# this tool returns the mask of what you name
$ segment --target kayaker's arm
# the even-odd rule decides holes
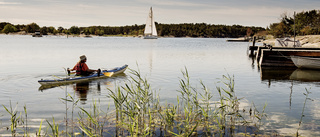
[[[86,71],[91,72],[97,72],[99,70],[89,69]]]

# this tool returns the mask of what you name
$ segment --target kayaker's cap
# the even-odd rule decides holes
[[[80,56],[80,60],[82,61],[87,59],[85,55],[81,55],[83,56]]]

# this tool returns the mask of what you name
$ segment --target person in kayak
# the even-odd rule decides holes
[[[83,56],[80,56],[80,61],[72,68],[74,69],[69,69],[69,71],[74,71],[74,70],[76,71],[76,75],[87,76],[93,73],[94,72],[99,71],[97,70],[89,69],[87,65],[86,64],[87,59],[85,55],[81,55]]]

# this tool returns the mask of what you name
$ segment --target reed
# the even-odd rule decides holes
[[[43,120],[41,120],[39,128],[37,133],[36,134],[37,137],[41,137],[42,131],[41,133],[42,129],[42,124]]]
[[[154,92],[151,90],[150,85],[147,80],[142,78],[139,71],[130,70],[130,73],[134,76],[130,76],[132,80],[131,83],[125,85],[120,88],[117,88],[117,92],[110,92],[109,96],[114,100],[116,107],[116,113],[121,116],[117,119],[117,127],[122,127],[129,132],[130,135],[139,136],[144,136],[149,135],[153,132],[152,130],[153,122],[152,118],[154,113],[157,113],[154,109],[154,104],[153,96]],[[122,114],[125,114],[126,118],[124,118]]]
[[[309,99],[309,94],[311,94],[311,92],[310,92],[306,89],[305,88],[306,92],[307,93],[302,93],[305,95],[305,99],[303,107],[301,114],[300,120],[298,126],[296,134],[296,137],[300,136],[299,135],[299,131],[301,127],[303,117],[305,116],[304,113],[304,111],[306,106],[307,100],[309,100],[313,101],[310,97]]]
[[[25,116],[25,127],[24,136],[29,136],[28,129],[28,125],[27,121],[28,117],[27,112],[27,108],[25,104],[24,108]]]
[[[81,112],[79,112],[78,122],[78,126],[81,131],[85,134],[89,136],[103,136],[103,133],[108,131],[104,131],[104,127],[105,123],[109,120],[108,117],[108,115],[102,111],[101,110],[98,106],[96,101],[94,101],[91,109],[88,111],[83,108],[80,108]]]
[[[75,124],[74,119],[74,111],[76,107],[77,106],[79,101],[80,101],[80,99],[76,99],[74,98],[75,94],[75,92],[72,97],[72,95],[68,93],[66,97],[67,98],[60,98],[60,100],[65,101],[61,103],[65,103],[67,107],[67,103],[69,102],[72,103],[71,114],[71,134],[74,134],[74,126],[75,128],[74,122]],[[66,112],[68,109],[70,108],[66,108]],[[66,126],[68,126],[67,123]],[[67,91],[66,92],[67,94]]]
[[[56,124],[55,123],[54,117],[52,117],[52,124],[47,120],[46,120],[48,124],[52,131],[52,136],[50,135],[48,136],[55,137],[59,137],[59,126],[60,125]]]
[[[21,112],[19,115],[18,112],[16,109],[17,109],[17,104],[13,110],[13,108],[11,102],[10,100],[10,102],[9,109],[3,105],[3,106],[5,109],[10,115],[10,121],[11,123],[10,128],[12,136],[16,136],[17,134],[16,129],[17,131],[17,127],[20,121]]]
[[[239,112],[239,106],[240,102],[235,93],[234,86],[234,77],[229,75],[224,75],[220,82],[227,88],[216,87],[219,97],[218,101],[213,100],[213,94],[205,85],[202,81],[200,81],[201,89],[197,89],[191,85],[187,68],[182,72],[183,76],[180,80],[180,90],[178,90],[177,103],[176,105],[170,104],[160,105],[159,96],[155,96],[155,91],[151,90],[151,86],[146,79],[142,78],[139,71],[130,70],[131,74],[130,78],[132,79],[129,84],[126,84],[120,88],[118,87],[113,91],[109,89],[109,98],[114,100],[116,111],[116,134],[122,136],[126,133],[130,136],[197,136],[197,135],[210,136],[218,135],[221,136],[232,136],[236,135],[236,127],[245,127],[249,126],[249,123],[255,123],[252,125],[261,125],[261,119],[265,116],[264,112],[265,107],[260,114],[255,107],[253,116],[248,120],[244,117],[250,117],[249,114]],[[219,103],[214,105],[213,102],[217,102]],[[238,132],[244,132],[239,130]]]
[[[120,86],[116,85],[114,90],[108,89],[109,93],[107,97],[113,100],[114,104],[115,110],[111,111],[107,108],[108,113],[101,111],[106,109],[100,107],[100,101],[94,100],[90,109],[85,109],[77,106],[79,100],[68,94],[65,99],[60,99],[65,101],[65,103],[72,102],[72,126],[72,135],[68,133],[66,124],[66,136],[105,136],[107,133],[115,136],[225,136],[252,135],[257,136],[261,135],[260,128],[262,124],[262,119],[267,116],[265,113],[266,103],[262,111],[258,111],[253,102],[249,110],[240,110],[239,106],[241,98],[237,98],[234,86],[234,76],[224,74],[216,86],[216,92],[212,91],[200,80],[200,87],[194,86],[191,82],[187,67],[182,72],[183,77],[179,79],[179,87],[176,104],[166,103],[164,104],[160,103],[160,98],[156,91],[152,89],[147,79],[142,77],[140,71],[130,70],[130,80],[126,83]],[[45,135],[57,137],[61,135],[64,130],[60,131],[59,125],[52,116],[52,123],[46,120],[49,126],[46,131],[42,131],[42,120],[36,135],[41,136]],[[20,117],[16,109],[12,109],[10,101],[10,110],[3,106],[11,116],[11,130],[12,136],[16,136],[16,127]],[[73,111],[77,108],[81,109],[78,113],[77,121],[73,123]],[[28,136],[27,112],[25,107],[25,124],[26,126],[24,134]],[[253,127],[256,129],[253,133],[251,129],[248,134],[246,129]],[[74,133],[74,127],[79,132]],[[47,133],[50,128],[52,133]],[[69,109],[66,104],[66,111]],[[115,129],[115,131],[109,131],[111,129]],[[222,84],[222,86],[217,85]]]

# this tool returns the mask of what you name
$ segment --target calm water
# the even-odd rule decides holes
[[[293,135],[297,130],[305,99],[306,88],[312,93],[308,96],[314,101],[308,100],[305,108],[302,126],[299,131],[306,136],[313,136],[320,135],[320,93],[319,89],[320,71],[292,70],[277,70],[257,67],[255,60],[247,56],[247,48],[250,43],[228,43],[225,39],[203,38],[160,38],[156,40],[147,40],[136,38],[103,37],[83,38],[49,37],[35,38],[27,36],[0,35],[0,104],[8,107],[11,100],[13,106],[18,106],[18,110],[23,111],[23,105],[27,106],[29,123],[37,129],[42,118],[51,120],[53,115],[56,121],[62,121],[66,116],[70,118],[70,109],[66,111],[70,104],[64,104],[61,98],[65,98],[66,92],[81,100],[78,107],[89,108],[94,100],[100,100],[101,107],[112,106],[112,101],[106,97],[108,93],[107,88],[113,89],[117,85],[127,81],[129,73],[116,77],[94,81],[80,85],[76,84],[41,90],[37,80],[45,78],[61,77],[65,76],[64,68],[73,67],[81,55],[85,54],[88,59],[87,63],[90,68],[111,68],[128,64],[130,68],[136,70],[140,69],[141,74],[147,78],[153,89],[157,90],[162,102],[175,103],[178,95],[179,80],[182,76],[181,72],[186,67],[190,75],[192,83],[195,87],[200,87],[199,80],[203,81],[216,96],[218,96],[215,88],[222,75],[234,75],[236,95],[241,99],[241,105],[245,107],[254,103],[258,110],[262,110],[264,103],[268,104],[266,109],[267,117],[263,128],[269,131],[275,131],[285,135]],[[9,126],[9,116],[3,107],[0,107],[0,133],[11,133],[4,128]]]

